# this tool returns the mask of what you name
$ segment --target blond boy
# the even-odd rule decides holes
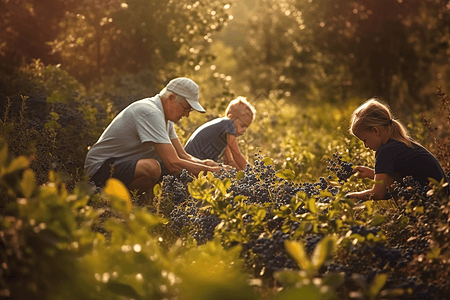
[[[225,117],[212,120],[204,124],[195,131],[190,137],[185,146],[185,151],[189,154],[199,159],[210,159],[217,162],[221,160],[225,164],[234,167],[238,170],[244,170],[247,164],[247,161],[240,151],[237,138],[245,133],[247,129],[253,121],[255,117],[255,108],[243,97],[238,97],[229,103],[225,113]]]

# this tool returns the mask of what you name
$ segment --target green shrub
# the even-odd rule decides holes
[[[57,66],[45,66],[37,59],[31,64],[18,69],[10,78],[5,79],[7,88],[1,96],[3,102],[0,134],[8,141],[10,152],[15,155],[25,155],[33,159],[30,166],[35,172],[38,183],[43,185],[48,179],[49,170],[64,171],[71,177],[72,185],[84,178],[83,173],[84,160],[89,145],[93,144],[108,120],[107,103],[103,102],[98,104],[91,102],[85,97],[85,88],[66,72],[62,70]],[[100,117],[102,110],[104,116]]]

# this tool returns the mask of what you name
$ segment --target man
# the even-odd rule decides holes
[[[199,87],[193,80],[183,77],[172,79],[160,93],[151,98],[146,98],[132,103],[116,116],[102,134],[97,142],[90,148],[85,161],[85,169],[87,174],[96,185],[102,187],[110,176],[119,179],[130,189],[151,193],[154,185],[161,179],[161,167],[158,159],[163,163],[170,173],[180,173],[184,169],[195,175],[202,171],[209,171],[219,173],[221,168],[218,164],[210,160],[200,160],[186,153],[181,145],[174,128],[174,123],[178,122],[183,116],[189,117],[190,111],[195,110],[204,114],[204,109],[199,103]]]

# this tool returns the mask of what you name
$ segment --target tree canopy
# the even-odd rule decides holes
[[[3,30],[1,54],[8,59],[0,66],[5,70],[12,69],[23,61],[28,63],[34,58],[39,58],[45,63],[61,63],[63,67],[84,83],[98,81],[100,76],[112,74],[116,72],[138,72],[144,69],[150,69],[157,72],[167,64],[173,62],[181,64],[185,63],[194,68],[208,58],[206,49],[208,44],[212,42],[211,34],[219,30],[230,20],[227,11],[230,5],[225,0],[212,0],[191,2],[167,0],[157,1],[133,0],[124,1],[118,0],[101,1],[97,0],[74,1],[70,0],[17,1],[1,0],[1,13]]]
[[[239,56],[245,67],[246,76],[252,75],[251,83],[254,89],[285,89],[291,92],[310,93],[316,91],[326,99],[346,99],[349,90],[358,95],[382,97],[387,100],[397,99],[402,103],[408,99],[425,101],[429,100],[429,86],[435,92],[437,84],[445,84],[444,78],[448,76],[449,52],[449,33],[450,15],[448,1],[432,0],[421,1],[385,0],[374,1],[366,0],[345,1],[339,0],[286,0],[282,1],[260,0],[255,11],[255,15],[250,21],[249,37]]]
[[[102,77],[120,73],[137,73],[143,70],[151,70],[156,74],[183,69],[194,72],[222,53],[212,53],[209,46],[213,41],[215,32],[219,32],[229,24],[239,24],[228,28],[233,32],[217,37],[228,41],[235,48],[240,74],[229,74],[241,78],[240,83],[250,86],[252,92],[280,90],[283,95],[303,95],[298,99],[326,99],[330,101],[341,101],[353,96],[364,97],[379,96],[389,101],[395,99],[397,103],[426,102],[434,95],[437,84],[445,87],[449,76],[450,6],[448,0],[352,0],[246,0],[244,4],[226,0],[184,1],[164,0],[156,1],[134,0],[39,0],[0,0],[0,54],[3,58],[0,63],[0,70],[8,72],[37,58],[46,64],[58,64],[86,85],[101,82]],[[233,19],[229,7],[237,6],[239,19]]]

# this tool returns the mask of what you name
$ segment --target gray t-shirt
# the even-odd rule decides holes
[[[85,169],[88,176],[93,176],[105,161],[109,158],[116,158],[115,164],[130,159],[158,158],[155,148],[144,142],[151,142],[165,144],[170,144],[172,140],[177,138],[173,122],[169,121],[165,121],[164,113],[160,97],[157,95],[151,98],[146,98],[132,103],[116,116],[105,130],[96,143],[92,146],[87,155],[85,162]]]
[[[186,152],[199,159],[210,159],[218,162],[222,156],[227,144],[227,134],[229,133],[236,136],[236,131],[234,121],[228,118],[217,118],[204,124],[200,127],[191,135],[184,148]]]

